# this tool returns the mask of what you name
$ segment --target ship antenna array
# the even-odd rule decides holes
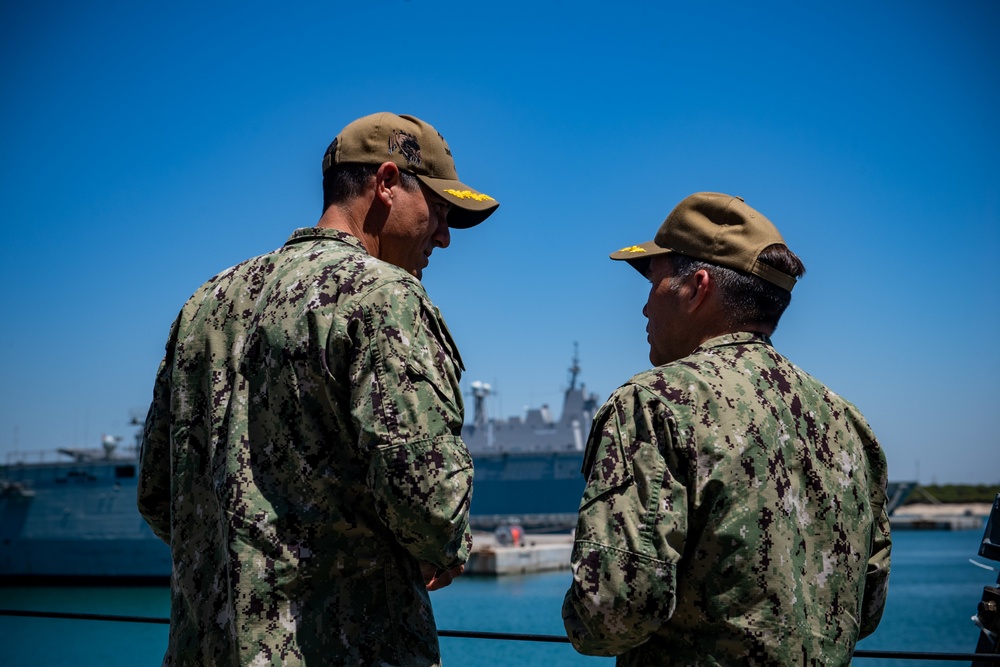
[[[579,365],[578,348],[578,342],[574,342],[574,353],[572,361],[572,366],[568,369],[570,374],[569,379],[569,386],[568,391],[573,391],[576,387],[576,380],[581,369]]]

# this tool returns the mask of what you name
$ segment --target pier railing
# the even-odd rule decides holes
[[[939,661],[972,662],[976,665],[1000,665],[1000,653],[956,653],[873,650],[858,649],[854,653],[853,658],[874,658],[894,660],[916,660]],[[40,618],[159,624],[169,624],[169,618],[83,613],[0,609],[0,616],[10,616]],[[475,631],[439,630],[438,636],[444,638],[456,638],[490,640],[559,643],[570,643],[566,636]]]

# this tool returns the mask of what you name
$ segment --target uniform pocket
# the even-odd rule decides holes
[[[631,459],[627,456],[622,446],[624,435],[613,418],[605,422],[598,439],[592,439],[585,458],[585,469],[587,476],[587,484],[581,502],[582,509],[613,491],[627,487],[633,483],[634,477]]]

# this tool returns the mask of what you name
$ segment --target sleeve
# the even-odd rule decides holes
[[[576,651],[591,655],[619,655],[644,643],[672,615],[676,602],[675,580],[677,563],[683,553],[687,520],[687,493],[671,471],[663,454],[671,445],[671,437],[659,400],[643,399],[640,389],[627,385],[616,392],[597,415],[588,443],[584,466],[587,482],[581,504],[571,560],[573,579],[563,605],[564,627]]]
[[[872,551],[867,567],[864,593],[862,602],[859,640],[873,633],[881,620],[887,596],[890,567],[891,540],[888,516],[883,506],[876,519]]]
[[[471,457],[460,435],[465,413],[459,383],[462,362],[441,317],[419,285],[402,282],[373,294],[363,315],[367,352],[358,366],[352,386],[352,411],[360,434],[362,450],[370,453],[367,481],[381,519],[398,541],[414,558],[447,570],[467,561],[472,541],[468,515],[471,500],[473,469]]]
[[[859,639],[872,634],[880,623],[887,597],[891,560],[891,541],[890,524],[886,508],[887,501],[886,492],[888,473],[886,457],[870,426],[855,406],[850,405],[847,414],[863,443],[868,471],[869,491],[873,517],[869,555],[865,576],[864,591],[860,602]]]
[[[866,637],[875,631],[882,617],[887,595],[891,561],[891,542],[890,525],[886,509],[887,466],[884,453],[869,428],[865,423],[870,475],[875,481],[872,492],[872,504],[874,519],[871,548],[866,570],[864,594],[861,603],[860,630],[859,638]]]
[[[166,543],[170,544],[170,470],[170,424],[171,420],[170,397],[171,373],[174,349],[180,317],[172,325],[166,346],[165,356],[161,362],[154,382],[153,397],[145,422],[140,453],[139,474],[137,489],[137,504],[140,513],[156,535]]]

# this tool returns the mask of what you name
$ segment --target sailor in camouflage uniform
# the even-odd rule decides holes
[[[324,213],[316,227],[296,230],[282,248],[239,264],[208,281],[185,305],[173,325],[156,381],[142,448],[138,504],[149,525],[171,546],[173,563],[170,639],[164,665],[436,665],[441,659],[428,591],[445,586],[461,572],[472,545],[468,517],[473,469],[470,455],[460,437],[464,408],[458,384],[463,362],[442,318],[418,281],[433,249],[449,245],[449,228],[472,228],[497,208],[497,202],[459,182],[448,145],[433,127],[413,117],[384,113],[355,120],[333,141],[324,158]]]
[[[715,193],[697,193],[680,202],[658,230],[655,240],[611,254],[612,259],[627,261],[652,282],[645,312],[652,368],[635,376],[613,394],[594,419],[584,463],[586,479],[572,556],[573,580],[563,605],[564,626],[575,648],[582,653],[618,657],[618,665],[840,665],[849,663],[857,640],[875,630],[885,604],[891,542],[885,509],[886,461],[874,435],[859,410],[776,352],[769,339],[804,268],[769,220],[738,198]]]

